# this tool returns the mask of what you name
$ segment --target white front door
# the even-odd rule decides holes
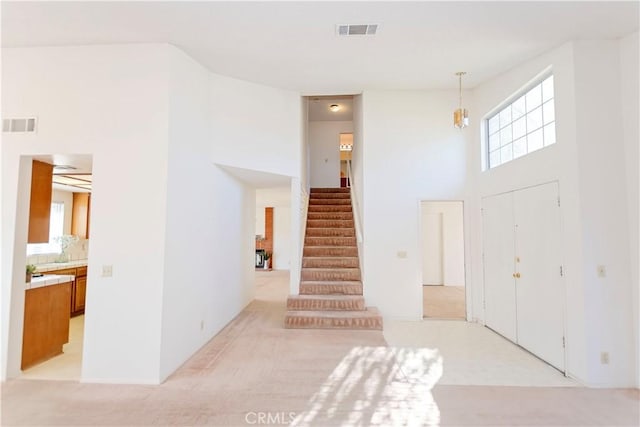
[[[516,280],[517,332],[517,343],[564,372],[563,318],[564,306],[564,294],[560,272],[561,260],[561,245],[560,236],[561,230],[557,183],[551,183],[514,192],[514,202],[516,262],[515,272],[519,276]]]
[[[561,228],[557,183],[550,183],[483,199],[483,227],[485,322],[487,326],[530,351],[557,368],[564,372],[564,292],[561,274]]]
[[[482,203],[483,229],[485,321],[486,326],[494,330],[512,341],[517,342],[516,318],[516,303],[514,269],[514,227],[513,192],[485,198]]]

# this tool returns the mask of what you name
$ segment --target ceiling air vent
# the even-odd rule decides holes
[[[3,133],[36,133],[36,126],[37,122],[36,118],[12,118],[10,119],[3,119],[2,125],[2,129]]]
[[[341,36],[366,35],[375,35],[377,32],[378,24],[342,24],[337,26],[337,34]]]

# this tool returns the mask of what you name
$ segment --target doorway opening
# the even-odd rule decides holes
[[[340,164],[340,187],[342,188],[351,187],[350,179],[351,180],[349,168],[349,163],[352,159],[353,141],[353,133],[351,132],[349,133],[340,133],[339,138]]]
[[[308,103],[307,128],[308,166],[309,188],[336,188],[349,186],[348,163],[351,159],[351,151],[354,144],[354,97],[350,95],[335,95],[331,96],[313,96],[307,97]]]
[[[32,168],[28,210],[19,213],[28,225],[28,233],[25,247],[26,263],[35,272],[27,276],[24,299],[23,333],[21,339],[21,377],[27,379],[68,380],[79,381],[81,378],[88,262],[91,215],[92,167],[93,160],[91,155],[62,155],[53,154],[29,157]]]
[[[420,202],[420,211],[422,259],[423,318],[436,319],[466,319],[466,299],[464,246],[463,201],[424,201]]]

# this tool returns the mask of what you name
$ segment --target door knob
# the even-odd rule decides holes
[[[516,279],[517,278],[520,278],[521,276],[519,272],[515,274]]]
[[[516,278],[516,274],[514,272],[512,275],[513,278]]]

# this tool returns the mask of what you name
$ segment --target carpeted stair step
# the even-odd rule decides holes
[[[354,228],[324,228],[308,227],[306,231],[306,236],[315,237],[351,237],[355,236],[355,232]]]
[[[351,206],[351,202],[350,198],[330,198],[332,199],[324,198],[319,198],[311,197],[309,200],[309,206],[326,205],[346,205]]]
[[[337,257],[304,257],[302,263],[302,268],[358,268],[359,264],[358,257],[350,257],[341,256]]]
[[[308,212],[316,213],[321,212],[327,212],[325,213],[334,212],[347,212],[351,213],[352,211],[351,205],[312,205],[310,204],[308,208]]]
[[[365,306],[364,297],[360,295],[293,295],[288,297],[287,304],[287,310],[299,311],[318,310],[341,311],[360,311],[365,310]]]
[[[350,193],[346,192],[334,193],[322,192],[318,193],[313,191],[310,195],[310,199],[345,199],[350,200]]]
[[[356,241],[355,237],[325,237],[309,236],[305,236],[305,246],[356,246]]]
[[[345,188],[342,187],[338,188],[311,188],[310,192],[311,194],[318,193],[350,193],[350,188]]]
[[[377,309],[373,307],[369,307],[363,311],[287,311],[285,318],[285,328],[291,328],[341,329],[383,330],[383,320]]]
[[[300,286],[300,295],[363,295],[362,281],[319,281],[309,280],[307,281],[301,281]]]
[[[303,250],[303,257],[336,257],[340,256],[351,257],[358,257],[357,246],[305,246]]]
[[[301,280],[328,281],[361,281],[361,276],[359,268],[302,268],[301,275]]]
[[[353,221],[353,215],[351,211],[347,212],[308,212],[308,217],[307,215],[308,220],[348,220]]]
[[[307,228],[354,228],[354,220],[329,219],[311,219],[307,221]]]

